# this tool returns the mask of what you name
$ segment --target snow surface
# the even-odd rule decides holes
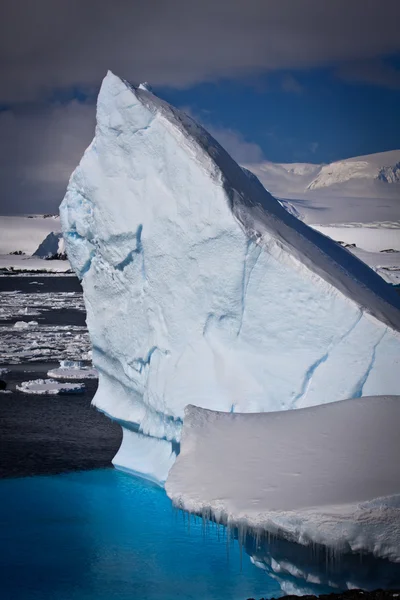
[[[295,207],[309,224],[327,224],[361,220],[365,222],[388,221],[399,221],[400,175],[400,149],[399,150],[352,158],[325,165],[302,163],[280,164],[265,162],[245,166],[255,174],[270,192],[281,198],[292,199]]]
[[[391,284],[400,284],[400,221],[396,222],[351,223],[324,225],[313,225],[313,228],[337,241],[348,245],[349,251],[367,264],[384,279]]]
[[[82,383],[68,383],[56,381],[52,379],[38,379],[34,380],[26,381],[16,385],[17,390],[27,394],[44,395],[67,394],[83,394],[85,390],[85,385]]]
[[[266,191],[255,176],[239,167],[207,132],[185,115],[142,88],[134,88],[109,72],[103,82],[97,103],[97,124],[95,137],[72,176],[60,212],[70,262],[83,283],[89,333],[93,344],[93,362],[99,373],[99,387],[93,403],[112,418],[133,424],[160,450],[159,439],[163,439],[165,473],[154,463],[154,477],[164,481],[175,442],[179,442],[185,406],[190,403],[223,411],[258,412],[296,408],[365,395],[400,393],[400,381],[396,375],[400,348],[400,297],[383,280],[345,249],[297,219]],[[129,453],[122,452],[126,469]],[[143,470],[150,476],[148,462]],[[141,471],[137,461],[132,469]]]
[[[45,260],[28,256],[8,255],[0,255],[0,270],[7,272],[7,271],[16,272],[14,271],[23,272],[44,272],[64,274],[70,271],[70,265],[68,260]]]
[[[195,513],[206,515],[231,526],[251,528],[256,532],[266,531],[305,545],[318,543],[341,552],[365,552],[400,563],[400,463],[397,459],[400,449],[398,426],[400,419],[400,396],[382,396],[346,400],[300,410],[258,414],[232,414],[206,410],[192,406],[186,407],[180,454],[170,472],[165,486],[167,493],[176,506]]]

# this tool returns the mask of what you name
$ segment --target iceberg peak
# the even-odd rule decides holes
[[[398,394],[400,387],[395,375],[400,346],[400,298],[380,277],[340,246],[289,214],[255,177],[242,169],[202,126],[140,85],[136,88],[109,72],[103,82],[98,98],[96,136],[72,176],[60,210],[69,259],[83,283],[89,330],[93,345],[93,361],[99,372],[99,387],[94,402],[97,407],[124,424],[124,450],[117,457],[118,464],[129,468],[128,454],[146,455],[140,469],[140,457],[130,468],[162,481],[171,463],[169,458],[179,440],[185,405],[193,404],[222,411],[260,412],[306,406],[365,395]],[[165,465],[165,473],[151,473],[151,464]]]

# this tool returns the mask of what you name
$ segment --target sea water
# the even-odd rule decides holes
[[[133,599],[170,600],[180,598],[199,600],[239,599],[281,596],[279,585],[263,571],[252,565],[247,556],[241,562],[237,542],[228,541],[212,532],[205,534],[201,522],[192,520],[189,528],[181,513],[175,510],[162,489],[146,481],[110,468],[56,475],[7,479],[0,482],[0,597],[9,600],[129,600]]]

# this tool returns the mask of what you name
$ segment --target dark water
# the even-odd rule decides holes
[[[51,276],[29,275],[24,276],[18,275],[0,276],[0,292],[8,292],[17,290],[21,293],[31,294],[32,293],[48,293],[71,292],[82,292],[82,287],[77,277],[71,276]]]
[[[119,446],[121,435],[120,427],[90,406],[90,399],[98,383],[87,381],[87,394],[83,396],[32,396],[14,392],[0,398],[1,453],[0,459],[0,598],[6,600],[95,600],[166,599],[184,598],[221,600],[227,598],[242,600],[251,596],[280,595],[279,586],[262,571],[253,566],[247,557],[241,562],[237,543],[229,542],[229,557],[226,540],[217,538],[216,532],[205,535],[201,522],[192,522],[189,530],[181,515],[174,510],[164,491],[148,482],[114,470],[111,466],[111,460]],[[41,377],[51,365],[18,365],[9,377],[11,386],[21,379]]]
[[[97,387],[97,380],[85,380],[86,391],[85,395],[58,395],[50,396],[30,395],[15,391],[0,396],[0,477],[11,477],[58,473],[104,467],[109,465],[120,444],[121,438],[121,427],[93,408],[90,403]],[[46,377],[47,370],[57,364],[25,365],[11,366],[12,372],[3,376],[11,390],[17,382]]]
[[[282,592],[273,572],[255,567],[245,552],[242,557],[237,541],[227,541],[224,529],[219,532],[199,520],[188,522],[172,506],[164,491],[150,483],[113,469],[110,463],[122,440],[120,427],[95,410],[90,404],[97,386],[97,381],[87,380],[84,396],[70,395],[38,396],[15,392],[15,384],[21,381],[45,377],[53,363],[29,363],[10,366],[11,372],[2,376],[13,393],[0,395],[0,600],[168,600],[181,599],[204,600],[243,600],[247,598],[278,597]],[[347,587],[348,582],[361,581],[368,587],[394,587],[391,583],[397,580],[391,565],[362,561],[359,557],[341,558],[330,576],[325,562],[296,544],[269,539],[261,546],[252,538],[245,541],[245,550],[262,564],[275,559],[294,568],[277,573],[284,589],[290,593],[329,592]],[[0,291],[20,289],[23,294],[36,293],[79,292],[79,282],[71,277],[21,277],[0,278]],[[61,313],[51,309],[43,315],[43,323],[73,324],[74,315],[67,308]],[[308,574],[321,584],[313,586]]]

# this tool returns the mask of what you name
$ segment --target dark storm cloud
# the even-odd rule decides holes
[[[0,214],[56,212],[64,194],[68,178],[80,159],[81,155],[93,136],[95,116],[94,107],[73,101],[66,105],[57,105],[42,111],[36,107],[28,111],[16,111],[8,110],[0,113]]]
[[[108,68],[133,81],[149,80],[154,84],[184,86],[208,79],[236,75],[256,70],[305,68],[341,61],[366,59],[400,51],[400,2],[395,0],[184,0],[3,0],[0,21],[1,90],[0,100],[17,101],[34,98],[52,88],[84,84],[97,85]]]
[[[94,107],[71,100],[83,90],[95,93],[107,68],[134,82],[146,80],[155,85],[182,87],[217,78],[245,76],[257,80],[256,73],[282,69],[286,71],[313,67],[345,64],[362,65],[400,50],[400,0],[159,0],[2,0],[0,11],[0,105],[6,109],[0,116],[0,214],[6,212],[56,210],[63,194],[68,177],[93,134]],[[261,148],[242,138],[239,132],[229,130],[216,132],[223,143],[243,162],[251,162],[262,156]],[[302,93],[295,77],[288,75],[281,85],[288,91]],[[356,78],[363,78],[363,70],[358,69]],[[63,104],[53,104],[62,97]]]

